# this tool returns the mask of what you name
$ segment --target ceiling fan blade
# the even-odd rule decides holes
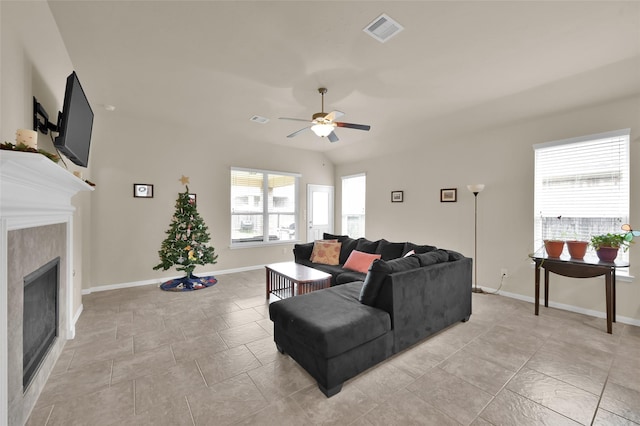
[[[329,141],[333,143],[333,142],[337,142],[339,139],[335,133],[335,132],[332,131],[327,137]]]
[[[368,131],[371,127],[370,125],[366,125],[350,123],[340,122],[334,122],[334,124],[338,127],[342,127],[355,129]]]
[[[298,121],[306,122],[310,122],[312,120],[305,119],[293,118],[283,117],[279,117],[279,119],[287,120]]]
[[[325,116],[324,119],[329,121],[333,121],[338,118],[342,117],[344,114],[344,113],[340,111],[335,110],[333,111],[332,111]]]
[[[310,126],[303,128],[291,134],[287,135],[287,138],[291,138],[294,137],[300,133],[309,129],[310,129]]]

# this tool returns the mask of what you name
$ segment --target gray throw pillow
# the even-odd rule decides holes
[[[388,265],[387,262],[381,259],[375,259],[373,262],[368,272],[361,290],[359,299],[361,303],[371,306],[373,306],[384,281],[389,273],[391,273],[391,269]]]

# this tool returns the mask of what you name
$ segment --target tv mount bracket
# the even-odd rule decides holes
[[[60,127],[50,122],[47,112],[34,96],[33,98],[33,109],[34,113],[33,120],[33,129],[47,135],[49,130],[54,132],[58,132]]]

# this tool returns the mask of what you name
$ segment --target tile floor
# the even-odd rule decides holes
[[[296,425],[308,424],[367,425],[489,425],[640,424],[640,328],[615,323],[613,336],[605,333],[605,320],[543,307],[539,318],[533,315],[533,304],[493,295],[473,295],[473,313],[469,322],[460,323],[403,352],[347,382],[340,393],[327,400],[308,374],[289,358],[276,352],[264,292],[264,270],[258,270],[218,276],[219,283],[209,289],[185,293],[161,292],[155,285],[90,294],[83,298],[84,310],[77,324],[77,338],[68,342],[29,420],[27,425],[205,425],[250,424]]]

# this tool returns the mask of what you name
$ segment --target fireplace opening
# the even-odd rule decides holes
[[[58,335],[58,303],[59,281],[59,268],[60,258],[58,257],[24,277],[23,337],[23,392],[27,389],[39,367]]]

